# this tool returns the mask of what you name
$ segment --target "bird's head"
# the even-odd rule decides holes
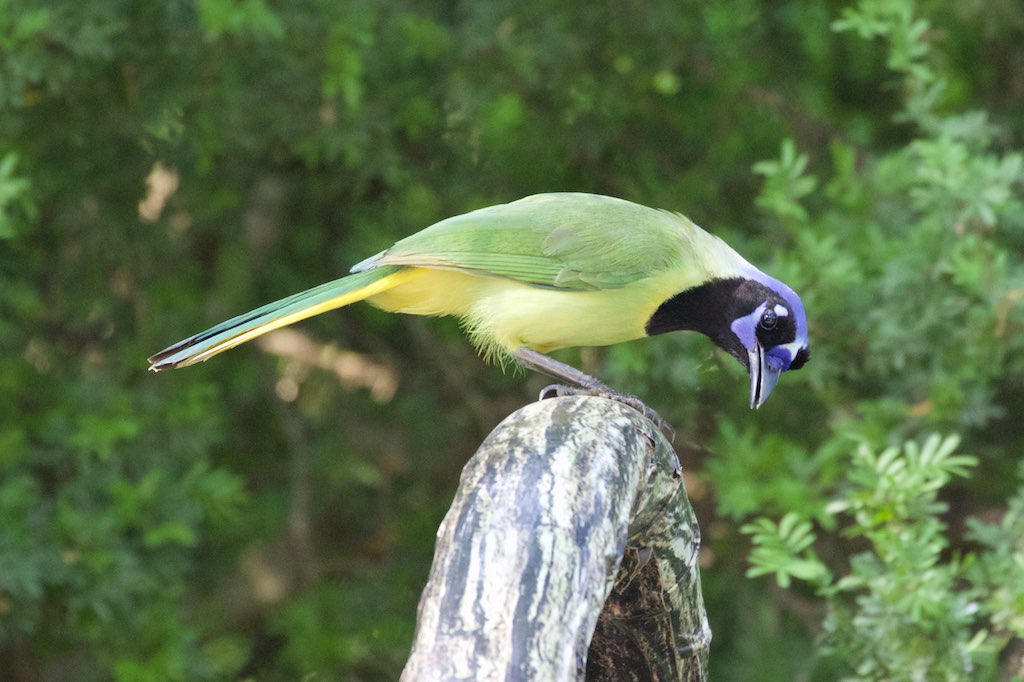
[[[757,278],[744,279],[736,288],[732,301],[729,325],[730,334],[725,334],[719,343],[746,367],[750,376],[750,407],[756,409],[763,405],[774,388],[782,372],[801,368],[809,358],[806,315],[800,298],[786,285],[757,271]]]
[[[774,388],[782,372],[801,368],[810,357],[806,316],[801,300],[793,290],[783,283],[752,268],[741,277],[714,279],[678,294],[663,303],[649,320],[647,330],[650,335],[676,330],[695,330],[707,335],[719,346],[735,357],[747,369],[750,376],[750,408],[755,409],[764,404]]]

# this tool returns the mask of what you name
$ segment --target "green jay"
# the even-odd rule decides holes
[[[612,197],[580,193],[553,193],[536,195],[445,219],[354,265],[349,275],[242,314],[172,345],[148,359],[154,372],[195,364],[274,329],[361,300],[388,311],[422,315],[454,315],[460,318],[469,337],[486,359],[511,359],[580,389],[622,397],[597,380],[545,354],[560,348],[607,345],[677,330],[699,331],[737,359],[750,374],[750,406],[755,409],[765,403],[782,372],[800,368],[809,358],[807,320],[800,298],[785,284],[761,272],[720,239],[708,233],[680,214],[654,209]]]

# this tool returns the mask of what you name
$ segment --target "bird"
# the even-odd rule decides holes
[[[484,359],[504,363],[510,360],[567,384],[569,389],[639,402],[606,386],[599,380],[547,355],[562,348],[609,345],[675,331],[698,331],[740,362],[750,375],[749,408],[761,408],[774,389],[782,372],[801,368],[810,357],[806,314],[801,299],[790,287],[756,268],[718,237],[706,231],[681,214],[598,194],[562,192],[538,194],[444,219],[353,265],[348,275],[239,315],[172,345],[150,357],[150,370],[159,371],[196,364],[270,331],[361,300],[389,312],[434,316],[455,315]]]

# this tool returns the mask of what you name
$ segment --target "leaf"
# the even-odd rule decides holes
[[[750,536],[755,547],[750,556],[751,567],[745,573],[749,578],[773,573],[780,587],[787,588],[793,577],[809,582],[823,584],[831,580],[827,569],[809,548],[815,541],[812,525],[795,514],[791,513],[785,515],[777,524],[763,517],[741,527],[741,532]]]
[[[151,528],[144,533],[143,540],[147,547],[155,548],[168,545],[193,546],[197,541],[195,532],[189,526],[179,522],[169,522]]]
[[[779,161],[762,161],[754,164],[753,172],[765,176],[766,180],[761,192],[756,200],[757,205],[775,214],[783,222],[794,221],[800,223],[806,222],[809,216],[799,201],[814,191],[817,185],[817,178],[804,175],[808,162],[808,155],[798,154],[793,139],[787,138],[782,143]]]

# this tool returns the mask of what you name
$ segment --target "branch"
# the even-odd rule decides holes
[[[402,680],[546,680],[615,679],[704,680],[710,635],[700,591],[697,563],[699,533],[683,487],[679,463],[672,448],[649,420],[622,404],[598,397],[568,397],[541,401],[522,408],[497,425],[465,468],[453,504],[440,528],[430,577],[420,601],[415,640]]]

